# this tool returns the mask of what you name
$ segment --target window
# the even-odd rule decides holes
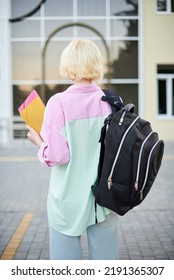
[[[169,118],[174,118],[174,65],[158,65],[158,115],[161,116]]]
[[[125,103],[131,102],[136,104],[136,109],[138,112],[138,106],[139,84],[140,78],[139,76],[140,62],[139,48],[141,39],[141,29],[139,23],[141,19],[140,13],[141,9],[141,1],[137,0],[77,0],[47,0],[41,6],[39,10],[31,16],[26,17],[24,21],[16,21],[11,24],[12,68],[13,103],[13,113],[18,116],[17,109],[27,95],[33,88],[38,89],[38,93],[41,94],[42,76],[42,52],[45,42],[50,34],[58,28],[62,28],[60,32],[54,34],[48,45],[45,57],[45,63],[44,76],[46,88],[44,96],[46,103],[51,94],[55,94],[71,82],[61,78],[58,71],[59,65],[60,55],[67,44],[75,37],[84,37],[95,41],[104,56],[105,68],[105,75],[101,85],[103,86],[108,83],[108,76],[113,87],[119,90],[119,94],[123,97]],[[11,17],[13,18],[30,12],[41,1],[37,0],[23,1],[25,0],[11,0]],[[64,26],[75,22],[81,23],[94,28],[103,36],[106,41],[110,51],[110,60],[108,65],[106,49],[100,37],[92,30],[83,26]]]
[[[78,16],[97,16],[105,16],[106,14],[106,1],[104,0],[94,0],[96,1],[91,0],[85,1],[87,0],[78,0],[77,5],[77,12]]]
[[[174,0],[157,0],[157,11],[161,13],[173,13],[174,11]]]

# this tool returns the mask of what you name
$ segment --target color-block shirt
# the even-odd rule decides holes
[[[47,206],[49,225],[61,233],[71,236],[79,236],[85,231],[87,227],[95,223],[95,202],[91,187],[94,183],[97,177],[97,170],[99,157],[100,147],[99,141],[101,128],[106,117],[111,111],[110,107],[107,102],[102,101],[103,91],[95,84],[87,85],[73,85],[69,87],[63,92],[54,95],[48,102],[46,107],[44,119],[41,131],[41,135],[44,141],[39,150],[38,155],[40,161],[46,165],[52,167],[51,172],[50,183],[47,202]],[[97,205],[97,218],[99,222],[105,220],[106,215],[110,213],[110,210]]]

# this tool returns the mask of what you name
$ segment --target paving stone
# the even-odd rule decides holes
[[[28,252],[30,248],[31,245],[25,245],[21,244],[18,249],[18,252]]]
[[[0,256],[2,254],[19,224],[23,216],[27,212],[34,212],[34,217],[15,255],[14,259],[49,259],[49,240],[48,225],[46,209],[46,204],[50,173],[50,169],[43,167],[38,161],[15,162],[11,160],[6,162],[0,162],[0,191],[1,195],[0,214]],[[174,189],[174,178],[173,174],[174,166],[174,160],[163,159],[161,168],[151,191],[143,203],[122,217],[120,217],[120,233],[119,237],[120,243],[119,247],[120,253],[120,259],[165,259],[174,260]],[[3,156],[35,156],[37,152],[37,148],[24,146],[18,147],[13,147],[3,148],[0,152],[0,157]],[[88,249],[86,236],[82,236],[83,255],[83,259],[88,259]],[[174,142],[170,143],[166,143],[165,154],[174,155]]]
[[[40,256],[40,258],[38,259],[44,260],[48,260],[49,258],[49,247],[48,250],[42,250]]]
[[[19,252],[19,251],[15,254],[14,259],[15,260],[23,260],[27,259],[28,252]]]

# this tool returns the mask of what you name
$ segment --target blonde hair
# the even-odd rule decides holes
[[[82,79],[86,79],[92,81],[99,81],[103,76],[103,58],[100,51],[94,42],[91,41],[86,39],[75,39],[65,48],[61,56],[60,61],[60,65],[59,72],[62,77],[77,81],[81,81]]]

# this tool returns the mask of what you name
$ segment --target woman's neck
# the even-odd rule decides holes
[[[91,80],[85,79],[83,79],[79,81],[73,81],[75,85],[87,85],[92,83]]]

